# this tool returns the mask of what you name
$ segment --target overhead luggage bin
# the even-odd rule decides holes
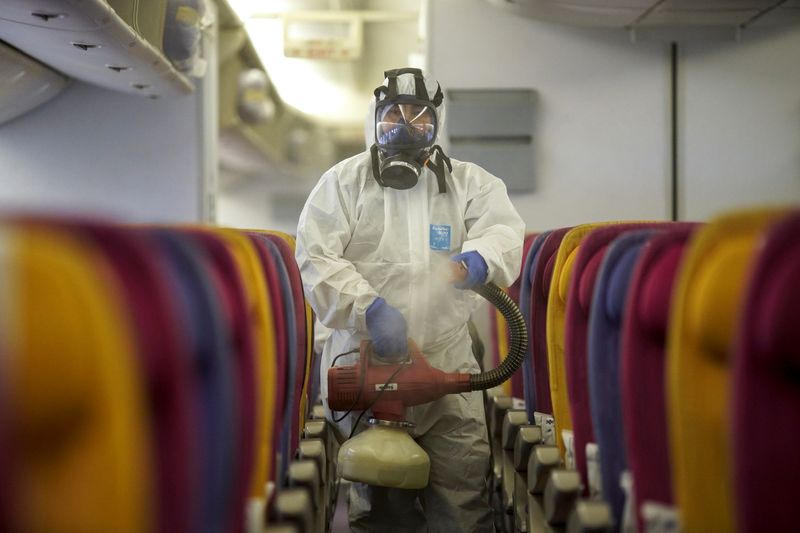
[[[294,114],[284,106],[245,30],[243,23],[226,2],[220,2],[219,9],[220,32],[217,44],[219,65],[218,116],[220,136],[220,161],[225,166],[251,174],[262,173],[265,167],[277,164],[280,169],[287,165],[288,132],[291,128]]]
[[[167,0],[166,16],[164,25],[163,46],[163,51],[172,64],[181,72],[198,77],[205,74],[207,63],[204,54],[202,33],[207,27],[215,22],[213,12],[207,5],[213,0]]]
[[[670,318],[667,363],[667,392],[673,480],[673,488],[680,511],[681,530],[687,533],[707,531],[734,532],[733,478],[730,449],[730,367],[738,331],[737,319],[742,310],[746,278],[767,228],[785,214],[786,210],[764,209],[729,213],[718,217],[700,229],[692,240],[678,277]]]
[[[12,48],[0,42],[0,125],[26,113],[47,102],[60,93],[68,85],[68,79],[39,62]]]
[[[190,93],[195,89],[193,83],[173,66],[161,50],[163,38],[167,0],[4,0],[0,5],[0,38],[39,61],[71,77],[114,90],[153,98],[178,96]]]

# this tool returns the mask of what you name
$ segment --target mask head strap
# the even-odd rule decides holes
[[[379,163],[378,148],[377,144],[373,144],[370,149],[371,155],[372,169],[373,177],[378,183],[381,187],[386,187],[381,177],[380,172]]]
[[[429,98],[421,70],[417,68],[406,67],[397,69],[388,70],[384,72],[384,77],[388,79],[388,86],[381,85],[375,89],[374,94],[376,102],[380,101],[381,95],[385,95],[389,101],[393,101],[398,97],[397,88],[397,77],[403,74],[413,74],[415,81],[415,96],[418,100],[431,102],[436,108],[440,105],[443,99],[443,94],[440,86],[437,82],[437,89],[433,99]]]
[[[430,156],[426,162],[426,164],[434,173],[437,179],[438,189],[440,194],[447,193],[444,168],[446,166],[449,172],[452,172],[452,164],[449,157],[445,155],[442,149],[439,145],[434,145],[431,151]],[[437,161],[433,161],[435,155]]]

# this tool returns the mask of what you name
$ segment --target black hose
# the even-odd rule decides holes
[[[500,385],[512,376],[522,363],[526,355],[528,339],[526,324],[520,309],[506,293],[496,285],[492,283],[474,287],[472,290],[483,297],[497,308],[507,321],[510,332],[509,352],[506,357],[498,367],[489,371],[470,376],[470,391],[485,390]]]

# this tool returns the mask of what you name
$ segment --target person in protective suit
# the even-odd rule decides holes
[[[407,357],[407,337],[414,339],[432,366],[447,372],[478,372],[467,324],[480,298],[467,288],[487,282],[509,287],[519,273],[525,225],[512,205],[502,181],[475,164],[448,158],[436,141],[445,120],[441,86],[417,69],[405,68],[386,72],[383,84],[376,89],[368,117],[371,148],[339,163],[325,173],[308,197],[298,223],[296,256],[302,275],[305,293],[320,322],[332,330],[324,345],[320,371],[323,402],[327,395],[326,373],[335,356],[357,349],[362,339],[371,338],[375,354],[389,362]],[[490,454],[481,392],[446,395],[437,401],[407,409],[407,419],[416,426],[409,432],[431,457],[430,480],[426,488],[419,491],[352,484],[349,493],[349,520],[352,531],[494,531],[487,490]],[[325,401],[327,415],[347,437],[357,416],[330,412]],[[453,284],[453,262],[467,270],[463,279]],[[355,364],[358,354],[343,357],[342,364]]]

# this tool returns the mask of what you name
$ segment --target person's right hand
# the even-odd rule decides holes
[[[408,354],[407,335],[407,324],[401,312],[390,305],[382,298],[378,297],[368,308],[366,312],[366,323],[375,354],[381,359],[388,362],[397,362],[406,359]]]

